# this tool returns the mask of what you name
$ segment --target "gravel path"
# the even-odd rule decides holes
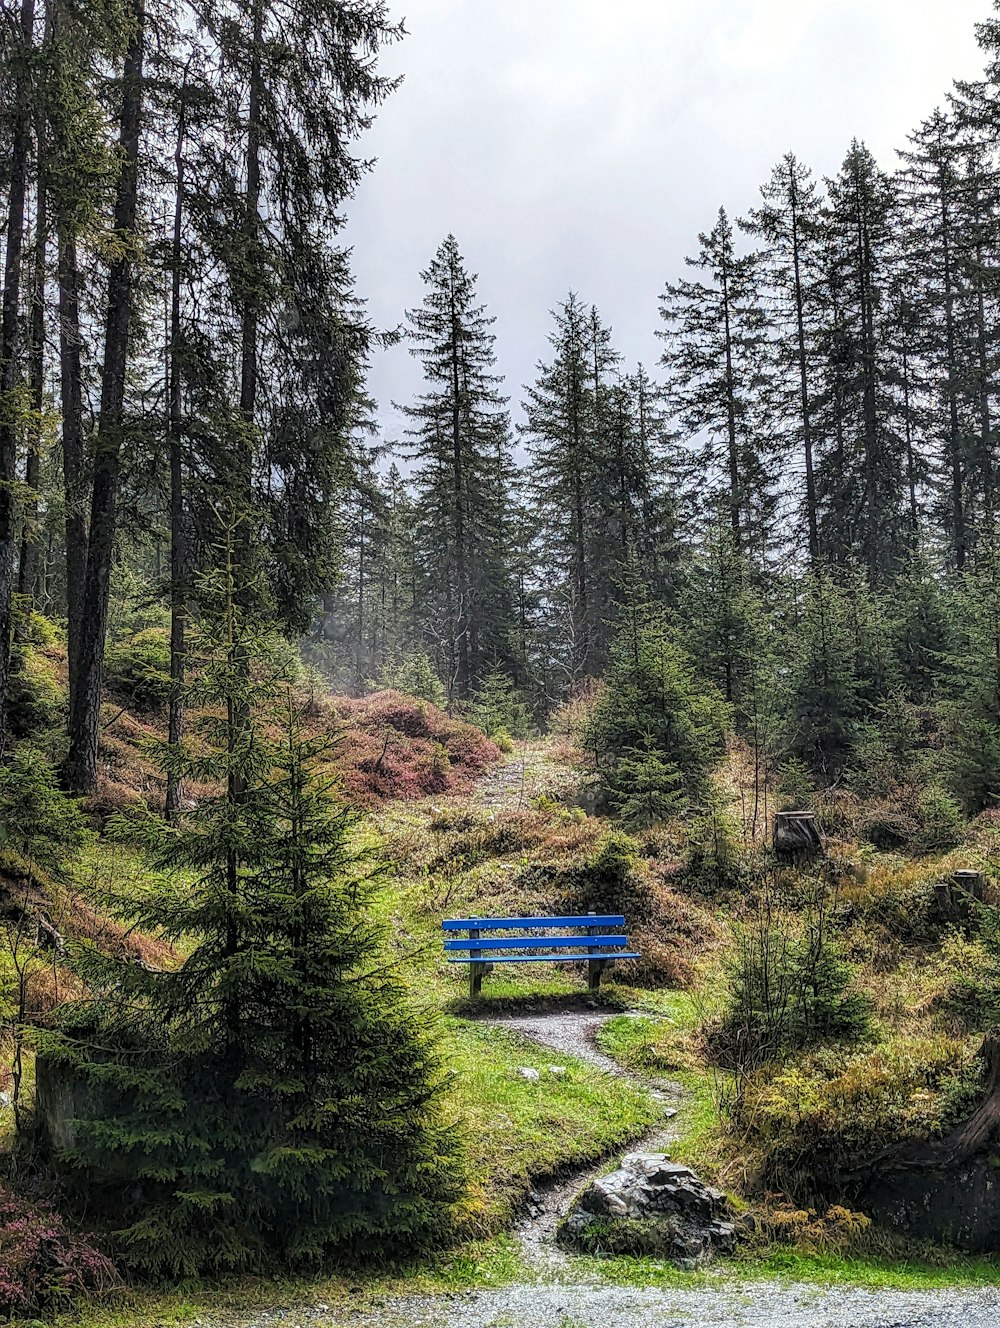
[[[205,1328],[693,1328],[871,1328],[997,1328],[1000,1323],[1000,1291],[994,1289],[958,1290],[918,1293],[837,1288],[832,1290],[765,1282],[689,1290],[632,1289],[611,1286],[517,1285],[498,1290],[380,1300],[362,1309],[273,1311],[252,1320],[231,1320],[225,1326],[205,1323]]]

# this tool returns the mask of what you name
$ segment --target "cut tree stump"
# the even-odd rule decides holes
[[[969,919],[974,902],[983,902],[985,883],[982,873],[972,869],[962,869],[954,872],[949,879],[935,883],[933,887],[935,898],[936,910],[941,920],[952,923]]]
[[[775,854],[784,861],[798,861],[818,857],[822,852],[822,840],[816,814],[810,811],[776,812],[773,831],[773,846]]]

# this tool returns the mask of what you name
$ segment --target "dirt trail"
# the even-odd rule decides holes
[[[578,776],[568,765],[556,758],[550,741],[538,739],[519,743],[514,751],[488,770],[470,796],[470,802],[498,812],[524,810],[530,806],[531,799],[543,795],[557,797],[572,789],[578,781]]]
[[[562,1011],[543,1015],[507,1016],[488,1020],[493,1025],[513,1029],[559,1056],[571,1056],[617,1076],[631,1078],[648,1090],[662,1105],[664,1119],[655,1129],[633,1143],[630,1150],[667,1151],[678,1134],[666,1122],[675,1114],[682,1089],[679,1084],[666,1083],[655,1088],[631,1075],[596,1046],[596,1038],[602,1024],[616,1015],[607,1011]],[[561,1280],[572,1266],[569,1257],[556,1243],[556,1230],[574,1197],[589,1181],[607,1170],[607,1162],[588,1167],[571,1175],[538,1185],[530,1196],[528,1209],[515,1228],[526,1264],[537,1276]]]

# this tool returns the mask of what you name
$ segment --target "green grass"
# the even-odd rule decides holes
[[[644,1288],[674,1288],[720,1286],[736,1281],[770,1280],[818,1287],[850,1286],[876,1290],[927,1291],[956,1287],[988,1287],[1000,1284],[1000,1261],[983,1258],[970,1258],[954,1253],[948,1263],[830,1254],[809,1254],[789,1249],[777,1248],[758,1255],[746,1255],[693,1272],[679,1270],[669,1262],[646,1258],[589,1258],[576,1261],[580,1272],[620,1286]]]
[[[464,1123],[468,1141],[472,1185],[464,1219],[469,1231],[477,1235],[492,1235],[509,1222],[536,1180],[581,1168],[640,1136],[658,1120],[661,1108],[642,1088],[536,1045],[512,1031],[449,1018],[444,1028],[456,1077],[453,1089],[454,1114]],[[534,1084],[515,1075],[519,1066],[539,1070],[540,1080]],[[549,1065],[565,1067],[565,1075],[551,1075]]]

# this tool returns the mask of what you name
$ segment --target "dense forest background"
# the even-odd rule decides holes
[[[533,383],[506,384],[498,373],[490,295],[451,234],[427,260],[424,300],[393,328],[374,327],[352,279],[344,216],[365,171],[364,132],[394,86],[378,62],[404,30],[379,0],[20,0],[0,6],[3,273],[0,301],[0,1050],[10,1191],[0,1182],[0,1238],[41,1173],[73,1223],[94,1219],[120,1267],[139,1277],[317,1270],[340,1258],[377,1260],[504,1232],[541,1178],[596,1161],[661,1117],[663,1094],[580,1063],[559,1067],[528,1102],[524,1044],[467,1008],[440,948],[441,915],[625,916],[637,949],[608,1000],[656,1017],[609,1026],[604,1044],[628,1071],[683,1073],[681,1110],[702,1114],[678,1143],[737,1193],[790,1196],[792,1222],[837,1197],[831,1179],[868,1152],[947,1139],[986,1093],[990,1131],[1000,1111],[992,1027],[1000,1009],[1000,923],[995,890],[1000,731],[1000,17],[978,29],[987,68],[919,126],[889,172],[857,141],[828,181],[788,153],[754,198],[708,218],[684,270],[648,296],[662,350],[656,365],[626,365],[599,310],[573,290],[557,305]],[[374,356],[403,341],[424,375],[401,438],[382,437],[367,384]],[[773,812],[809,821],[810,855],[781,858]],[[535,1000],[538,982],[491,975],[500,1003]],[[546,980],[553,1001],[580,999],[570,972]],[[0,1309],[45,1303],[21,1286]],[[96,1262],[80,1285],[113,1275]]]
[[[914,131],[894,173],[854,141],[836,178],[819,181],[790,153],[737,220],[720,209],[681,276],[660,294],[660,363],[625,366],[601,313],[572,291],[556,309],[534,384],[510,387],[497,378],[489,303],[451,235],[423,272],[427,295],[396,332],[369,325],[338,238],[344,204],[366,167],[356,141],[391,86],[377,71],[378,49],[403,35],[381,4],[84,7],[28,1],[4,11],[6,214],[0,354],[0,749],[25,733],[32,611],[67,621],[70,666],[69,745],[58,757],[75,792],[94,790],[109,641],[143,635],[136,648],[170,662],[170,742],[181,742],[190,619],[228,538],[244,605],[294,639],[337,687],[357,692],[392,682],[460,707],[514,691],[536,722],[610,665],[614,640],[656,619],[704,684],[719,690],[770,766],[798,757],[823,779],[837,778],[859,744],[907,727],[916,743],[931,725],[905,707],[935,705],[933,743],[966,768],[948,777],[971,808],[990,800],[1000,766],[1000,619],[996,535],[1000,187],[997,178],[1000,26],[981,25],[987,70]],[[364,384],[370,355],[401,334],[424,369],[424,394],[405,404],[406,438],[379,438]],[[523,424],[511,428],[511,392],[523,402]]]

